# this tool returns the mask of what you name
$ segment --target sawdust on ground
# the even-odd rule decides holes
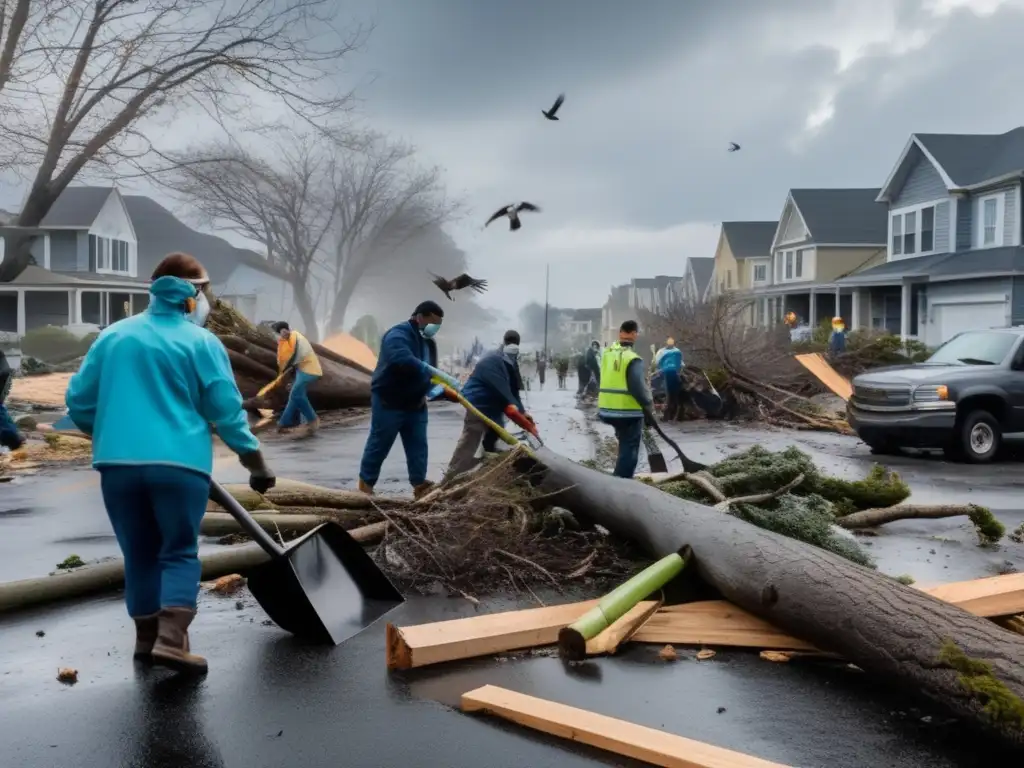
[[[14,380],[9,397],[11,404],[23,403],[57,409],[63,408],[65,404],[65,395],[72,373],[52,373],[35,376],[28,376],[20,377]]]

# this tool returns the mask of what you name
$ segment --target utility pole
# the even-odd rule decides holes
[[[544,319],[544,326],[543,355],[546,361],[548,355],[548,325],[549,303],[549,286],[550,264],[546,264],[545,292]]]

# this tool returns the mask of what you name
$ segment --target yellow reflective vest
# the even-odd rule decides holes
[[[628,392],[627,379],[627,369],[630,363],[641,357],[630,347],[624,347],[616,343],[606,349],[601,357],[601,371],[598,403],[599,415],[609,417],[636,417],[642,415],[642,405]]]
[[[310,342],[301,334],[296,331],[291,331],[288,340],[279,340],[277,353],[279,372],[283,372],[288,363],[295,357],[298,370],[312,376],[322,376],[322,368]]]

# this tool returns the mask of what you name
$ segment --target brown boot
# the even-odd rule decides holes
[[[428,493],[435,487],[435,483],[428,480],[414,487],[413,492],[414,499],[419,499]]]
[[[154,663],[182,672],[197,674],[205,674],[208,670],[206,658],[190,653],[188,634],[188,628],[196,614],[194,609],[179,607],[162,609],[158,616],[158,636],[151,655]]]
[[[136,641],[133,659],[140,660],[149,660],[158,635],[158,614],[152,614],[152,615],[134,618],[134,622],[136,630]]]
[[[373,486],[367,484],[362,478],[358,478],[358,490],[363,493],[369,495],[373,495]]]

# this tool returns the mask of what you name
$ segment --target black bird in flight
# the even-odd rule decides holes
[[[430,272],[433,278],[433,282],[445,295],[449,300],[455,301],[449,292],[469,288],[479,293],[484,293],[487,289],[487,281],[483,280],[475,279],[464,273],[450,280]]]
[[[486,222],[485,227],[497,219],[503,216],[508,216],[510,223],[510,231],[518,230],[522,227],[518,214],[522,211],[539,212],[540,208],[526,201],[510,205],[503,207],[494,213]]]
[[[555,121],[559,120],[556,114],[564,102],[564,94],[560,94],[555,101],[552,107],[546,111],[542,110],[542,114],[549,120]]]
[[[735,152],[741,149],[740,145],[734,142],[730,142],[730,145],[728,149],[729,152]]]

